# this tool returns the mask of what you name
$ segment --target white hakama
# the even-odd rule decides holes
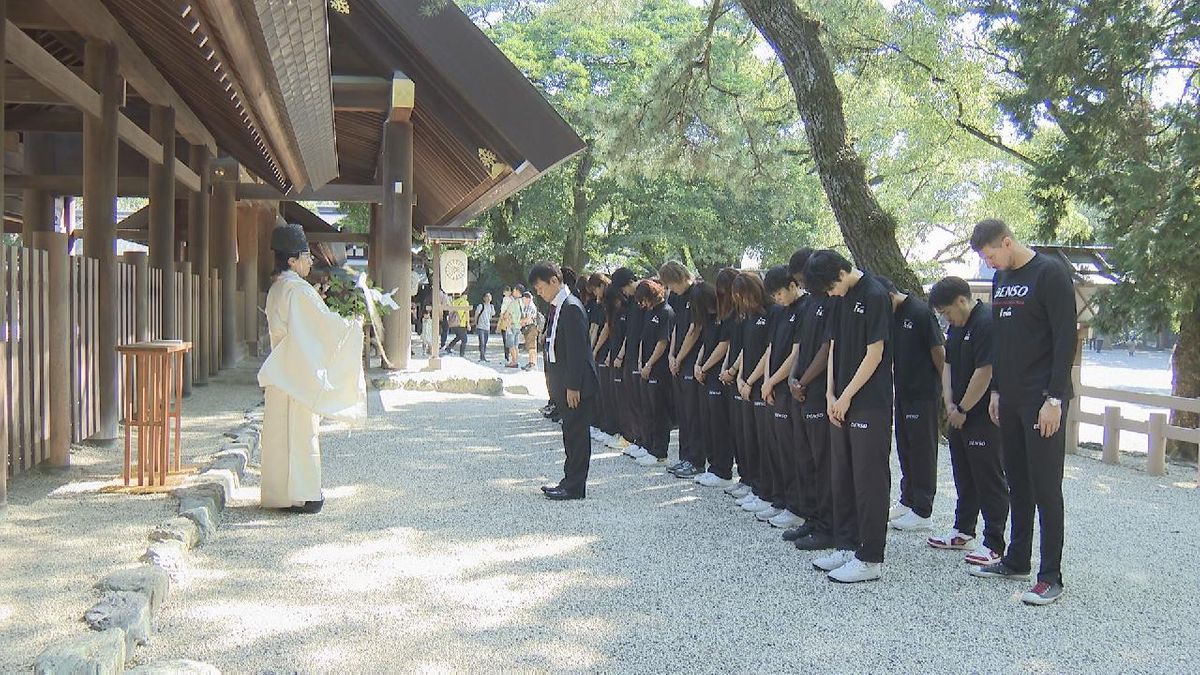
[[[312,285],[289,270],[279,275],[267,294],[266,309],[272,350],[258,374],[259,385],[265,388],[265,408],[262,436],[261,505],[268,508],[284,508],[321,500],[321,463],[318,429],[321,417],[348,418],[361,417],[365,410],[365,380],[362,370],[363,330],[358,323],[344,318],[329,310]]]

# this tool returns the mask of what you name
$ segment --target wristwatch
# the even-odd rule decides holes
[[[1062,403],[1061,399],[1054,397],[1048,397],[1044,400],[1053,407],[1061,407],[1061,403]]]

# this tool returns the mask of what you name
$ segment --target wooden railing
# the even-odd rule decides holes
[[[1135,404],[1183,412],[1200,413],[1200,399],[1187,398],[1156,394],[1149,394],[1077,385],[1075,398],[1069,411],[1067,439],[1078,439],[1078,424],[1095,424],[1103,428],[1102,459],[1107,464],[1119,464],[1120,432],[1125,431],[1146,435],[1147,473],[1156,476],[1163,476],[1166,470],[1166,445],[1168,440],[1200,444],[1200,429],[1173,426],[1168,423],[1168,415],[1160,412],[1150,413],[1147,421],[1124,418],[1119,406],[1105,406],[1103,414],[1089,413],[1080,409],[1079,398],[1089,398],[1112,402]]]
[[[3,257],[3,305],[0,311],[3,315],[4,360],[7,366],[2,386],[6,387],[4,406],[0,411],[7,419],[7,447],[2,449],[14,474],[26,470],[46,460],[49,436],[47,387],[49,355],[46,318],[49,299],[47,288],[48,259],[44,251],[0,246]]]

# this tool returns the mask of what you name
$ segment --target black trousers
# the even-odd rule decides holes
[[[679,431],[679,457],[681,461],[689,461],[703,472],[706,468],[705,461],[706,454],[704,449],[705,441],[699,422],[700,412],[700,390],[694,378],[694,361],[690,364],[685,362],[679,375],[672,377],[673,389],[673,405]]]
[[[840,550],[854,550],[859,560],[870,563],[883,563],[891,485],[890,458],[892,409],[857,411],[852,408],[841,428],[835,427],[831,430],[833,500],[835,547]]]
[[[1033,530],[1035,511],[1039,517],[1041,562],[1038,581],[1062,583],[1061,562],[1064,534],[1064,508],[1062,485],[1065,456],[1065,425],[1051,438],[1042,438],[1036,423],[1041,402],[1035,406],[1007,404],[1001,395],[1000,429],[1005,471],[1009,486],[1012,522],[1009,547],[1004,559],[1005,565],[1018,572],[1028,572],[1031,568]],[[1062,420],[1066,419],[1067,405],[1065,401],[1062,407]]]
[[[642,446],[652,455],[661,459],[667,457],[670,440],[671,422],[670,416],[671,404],[671,384],[668,375],[658,375],[652,374],[649,380],[638,379],[642,384],[643,418],[644,442]]]
[[[988,419],[969,419],[962,429],[949,428],[949,445],[953,474],[958,497],[955,514],[955,530],[975,537],[978,518],[982,511],[984,523],[984,545],[1002,556],[1005,551],[1005,527],[1009,513],[1009,495],[1003,465],[1003,457],[999,429]]]
[[[716,376],[709,374],[706,383],[702,384],[703,407],[701,417],[701,423],[704,430],[706,461],[710,472],[724,479],[731,479],[734,459],[734,448],[730,417],[730,403],[726,386],[722,384]]]
[[[745,443],[744,420],[745,402],[740,395],[735,384],[721,384],[726,393],[726,401],[728,405],[728,416],[730,423],[730,437],[732,450],[739,475],[740,482],[746,484],[745,454],[744,447]]]
[[[897,455],[901,469],[900,494],[900,503],[910,508],[918,515],[924,518],[930,517],[936,492],[939,421],[938,401],[907,401],[897,398],[895,402],[895,431]]]
[[[641,420],[640,410],[642,406],[642,391],[640,374],[630,367],[626,366],[619,372],[622,379],[619,393],[622,402],[623,426],[623,436],[632,443],[643,446],[643,431],[640,424]]]
[[[785,384],[776,388],[774,406],[768,406],[773,418],[774,436],[772,447],[771,471],[774,475],[774,483],[777,494],[777,503],[772,504],[777,508],[782,508],[798,516],[803,510],[799,471],[797,467],[798,456],[792,417],[791,396]]]
[[[555,401],[562,416],[562,430],[565,452],[564,477],[558,486],[572,492],[586,493],[586,483],[590,466],[591,450],[590,425],[592,425],[595,408],[595,397],[590,395],[583,398],[578,408],[572,409],[566,403],[565,399]]]
[[[831,428],[825,412],[804,412],[802,404],[793,401],[793,427],[800,458],[798,463],[803,499],[803,513],[797,513],[813,523],[817,533],[832,535],[833,510],[831,460]]]
[[[742,481],[751,486],[757,495],[763,496],[763,487],[760,481],[759,462],[760,451],[755,401],[751,400],[741,399],[741,441],[740,448],[741,454],[738,458],[738,468]]]
[[[455,327],[451,329],[454,334],[453,340],[443,348],[447,351],[452,350],[456,344],[459,348],[459,353],[460,357],[465,355],[467,344],[467,329],[464,327]]]

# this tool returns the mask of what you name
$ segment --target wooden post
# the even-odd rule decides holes
[[[0,512],[7,506],[8,452],[8,438],[7,415],[3,413],[7,408],[7,387],[3,386],[7,379],[7,343],[0,346]],[[7,292],[4,281],[6,274],[4,258],[0,257],[0,298],[5,297]],[[0,0],[0,26],[7,20],[7,0]],[[5,31],[0,31],[0,63],[3,63],[5,56]],[[5,78],[0,77],[0,102],[5,101]],[[0,172],[0,200],[4,200],[5,190],[3,172]],[[0,129],[4,128],[5,106],[0,104]]]
[[[1147,472],[1153,476],[1163,476],[1166,472],[1166,430],[1168,422],[1167,414],[1162,413],[1151,413],[1148,420],[1147,437]]]
[[[374,284],[381,285],[379,258],[380,250],[378,243],[379,236],[381,229],[380,221],[381,217],[381,204],[369,204],[369,225],[367,251],[368,263],[368,276]]]
[[[237,215],[236,182],[222,179],[214,184],[213,226],[218,235],[213,237],[215,258],[214,265],[219,271],[220,283],[220,338],[221,369],[233,368],[238,360],[237,319],[236,291],[237,285]]]
[[[28,188],[22,191],[22,217],[23,223],[22,240],[31,244],[34,240],[34,233],[55,231],[54,196],[49,190]],[[42,175],[54,173],[52,157],[53,141],[47,134],[38,132],[24,132],[24,173],[31,175]]]
[[[33,234],[33,245],[47,252],[48,264],[47,293],[52,300],[45,309],[47,313],[48,369],[49,375],[47,384],[49,404],[49,416],[46,422],[49,432],[48,462],[51,467],[65,467],[69,465],[70,457],[72,402],[71,379],[71,341],[70,304],[67,300],[70,294],[70,278],[67,234],[56,232],[37,232]]]
[[[123,254],[124,262],[133,267],[134,273],[134,342],[140,342],[148,341],[151,337],[150,324],[150,267],[148,255],[144,252],[131,251]]]
[[[200,145],[192,145],[189,152],[189,165],[200,176],[201,190],[190,195],[189,224],[189,253],[193,274],[198,276],[199,290],[198,323],[193,326],[193,384],[199,386],[208,385],[212,359],[213,347],[210,337],[210,233],[209,229],[210,171],[210,157],[207,147]]]
[[[101,307],[113,308],[117,306],[118,291],[115,246],[116,222],[115,211],[118,170],[118,119],[123,90],[115,47],[90,39],[85,46],[85,79],[101,96],[101,114],[97,117],[85,114],[83,120],[84,254],[98,260],[98,301]],[[93,441],[108,442],[116,440],[120,405],[119,370],[116,313],[111,310],[99,313],[98,348],[99,418]]]
[[[258,226],[262,218],[263,208],[257,205],[251,206],[247,204],[239,208],[238,227],[238,276],[241,282],[241,291],[243,299],[241,324],[243,328],[242,339],[248,354],[257,356],[258,332]]]
[[[393,121],[386,124],[381,170],[384,192],[378,231],[375,236],[378,252],[372,252],[379,275],[378,284],[386,291],[398,289],[394,297],[400,308],[383,317],[384,349],[397,369],[405,369],[408,365],[411,346],[411,298],[409,291],[411,280],[412,254],[413,174],[413,127],[410,121]]]
[[[193,318],[193,286],[192,263],[188,261],[180,261],[178,265],[178,271],[182,274],[181,303],[181,312],[180,339],[190,342],[195,343],[195,338]],[[194,373],[193,349],[183,354],[183,383],[182,396],[191,396]]]
[[[149,223],[150,265],[162,271],[161,294],[161,307],[162,317],[161,334],[164,339],[179,339],[179,333],[176,315],[175,273],[175,112],[172,108],[154,105],[151,109],[150,134],[162,145],[162,164],[149,163]]]
[[[1119,464],[1119,454],[1121,426],[1121,409],[1116,406],[1106,406],[1104,410],[1103,441],[1103,462],[1107,464]]]
[[[441,259],[441,244],[437,242],[431,242],[432,260],[431,281],[432,287],[432,315],[430,319],[432,323],[432,336],[433,352],[429,361],[429,370],[441,370],[440,328],[443,309],[442,302],[441,277],[440,267]]]

